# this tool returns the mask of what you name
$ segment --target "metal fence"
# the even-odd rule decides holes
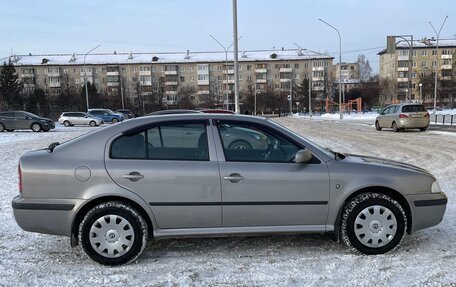
[[[456,115],[448,114],[444,115],[440,114],[436,115],[430,115],[430,120],[431,124],[444,125],[456,125]]]

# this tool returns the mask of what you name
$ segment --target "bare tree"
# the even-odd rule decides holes
[[[360,54],[359,56],[358,54],[357,62],[359,69],[359,73],[360,79],[362,82],[367,81],[372,77],[372,69],[370,66],[369,60],[368,60],[364,54]]]

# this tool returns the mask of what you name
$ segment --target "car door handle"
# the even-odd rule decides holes
[[[242,180],[244,180],[244,177],[237,173],[233,173],[228,176],[226,176],[225,175],[224,180],[229,180],[230,182],[237,183],[241,181]]]
[[[136,182],[144,178],[144,175],[143,175],[138,172],[131,172],[128,174],[126,174],[122,176],[122,177],[131,181]]]

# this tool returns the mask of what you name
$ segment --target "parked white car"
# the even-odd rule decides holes
[[[60,124],[64,125],[66,127],[77,125],[88,125],[94,127],[104,123],[102,119],[83,112],[66,112],[62,113],[58,120]]]

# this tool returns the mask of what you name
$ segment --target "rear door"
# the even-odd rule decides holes
[[[106,159],[106,169],[114,181],[121,186],[141,196],[150,206],[157,222],[159,228],[194,228],[221,227],[221,193],[219,172],[213,145],[208,145],[213,139],[211,133],[207,133],[207,120],[199,121],[170,122],[153,125],[135,133],[122,135],[112,141]]]

